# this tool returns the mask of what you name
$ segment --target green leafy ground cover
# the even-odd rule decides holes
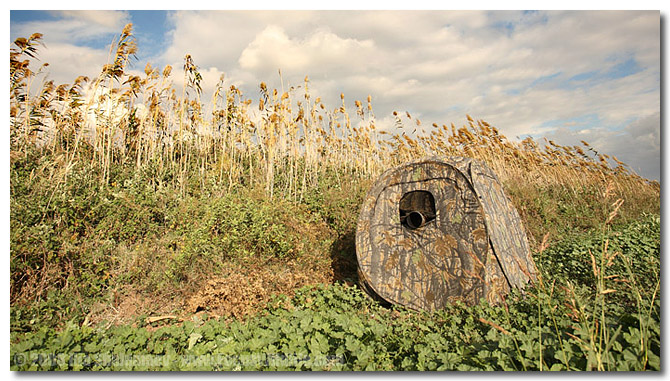
[[[103,328],[70,323],[59,331],[45,326],[29,332],[12,331],[11,369],[18,370],[553,370],[660,370],[660,217],[647,214],[639,221],[572,237],[552,245],[535,256],[542,278],[522,295],[514,292],[502,306],[480,305],[468,308],[458,304],[433,313],[417,312],[380,306],[355,287],[341,283],[300,288],[293,297],[275,296],[261,313],[242,320],[210,319],[200,316],[178,323],[156,328],[133,325],[114,326]]]

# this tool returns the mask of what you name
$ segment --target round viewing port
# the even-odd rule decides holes
[[[400,200],[399,205],[399,215],[401,223],[407,228],[413,230],[421,228],[426,224],[434,220],[436,216],[435,201],[434,197],[431,192],[423,190],[417,190],[405,193]]]

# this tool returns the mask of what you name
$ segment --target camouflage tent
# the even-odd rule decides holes
[[[383,173],[369,191],[362,205],[357,227],[356,246],[359,276],[364,287],[386,301],[415,309],[435,310],[459,299],[468,305],[477,304],[482,297],[495,304],[513,287],[522,288],[536,276],[536,269],[531,257],[526,235],[518,213],[505,194],[495,174],[482,163],[468,158],[427,158],[404,164]]]

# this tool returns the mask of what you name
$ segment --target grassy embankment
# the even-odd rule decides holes
[[[184,89],[173,87],[170,68],[145,67],[144,75],[134,76],[126,69],[136,49],[130,25],[114,44],[113,59],[95,79],[79,77],[72,85],[43,82],[27,65],[38,53],[41,35],[18,40],[10,50],[10,244],[12,353],[119,353],[180,355],[210,353],[233,354],[292,353],[330,356],[326,362],[311,365],[350,369],[645,369],[659,369],[660,333],[659,185],[634,175],[623,163],[588,146],[561,146],[552,142],[510,141],[491,125],[468,117],[466,126],[424,125],[409,114],[396,114],[398,134],[377,130],[370,97],[365,104],[355,100],[350,111],[343,95],[341,105],[331,109],[309,93],[309,80],[283,94],[261,83],[259,100],[245,99],[239,90],[222,79],[209,103],[201,99],[201,77],[190,55],[184,59]],[[388,167],[426,155],[467,156],[484,161],[498,174],[527,228],[542,277],[524,298],[512,295],[505,306],[454,307],[431,315],[384,309],[363,298],[358,290],[335,282],[355,283],[354,233],[360,202],[374,178]],[[255,368],[257,363],[230,363],[222,368]],[[279,362],[280,367],[307,366],[305,361]],[[401,131],[417,128],[418,134],[412,138]],[[145,318],[163,317],[150,325]]]

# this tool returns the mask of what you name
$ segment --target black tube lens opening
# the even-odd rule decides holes
[[[406,219],[406,223],[409,228],[413,229],[417,229],[421,227],[425,224],[426,220],[426,219],[423,214],[417,211],[412,211],[407,215]]]
[[[405,227],[412,230],[418,229],[432,221],[436,218],[435,200],[433,196],[429,191],[423,190],[416,190],[405,193],[401,198],[399,202],[399,215],[401,224]]]

